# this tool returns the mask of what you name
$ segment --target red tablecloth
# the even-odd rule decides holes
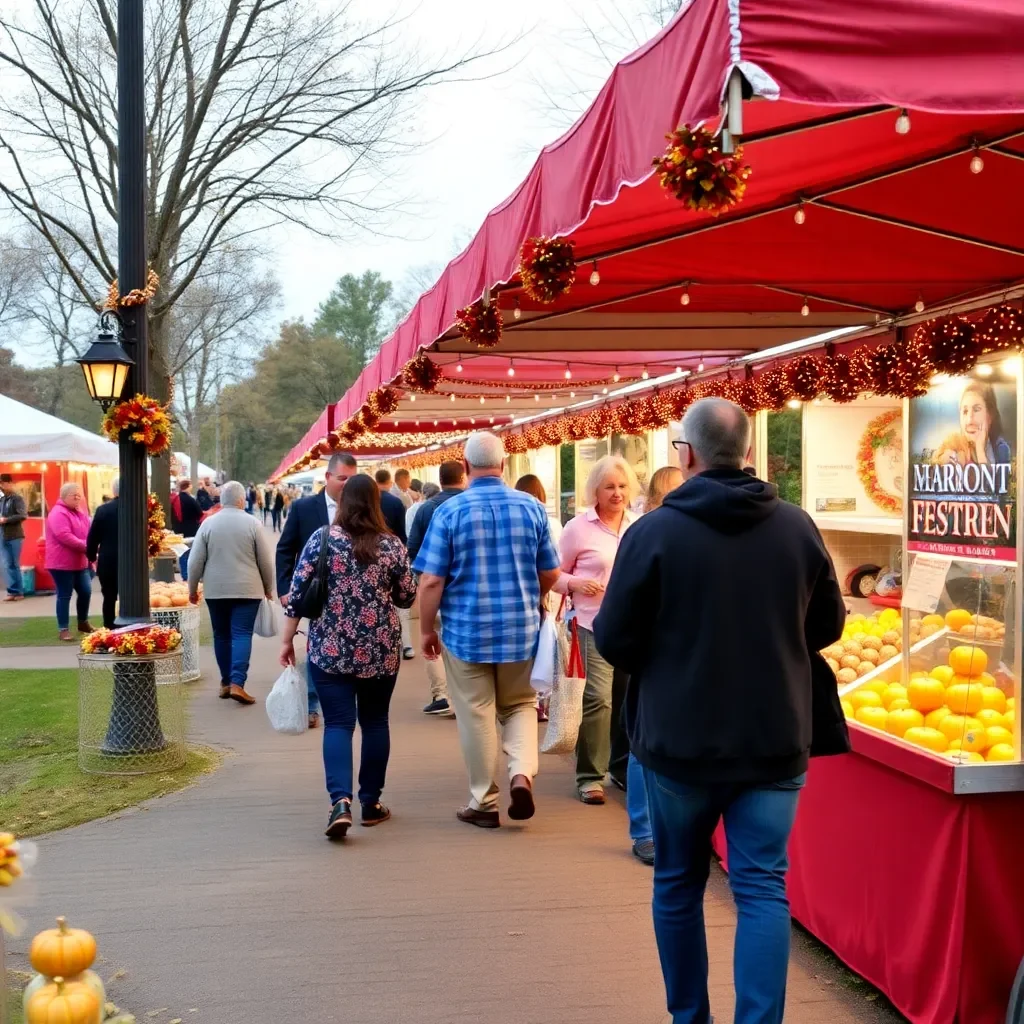
[[[793,915],[855,971],[881,990],[915,1024],[1003,1024],[1010,989],[1024,950],[1024,793],[958,796],[857,752],[813,761],[791,839],[789,889]],[[724,855],[721,829],[716,836],[716,851]]]

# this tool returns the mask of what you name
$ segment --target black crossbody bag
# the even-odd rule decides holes
[[[323,613],[327,600],[329,585],[329,570],[330,526],[321,527],[321,545],[315,569],[296,598],[295,605],[300,617],[315,621]]]

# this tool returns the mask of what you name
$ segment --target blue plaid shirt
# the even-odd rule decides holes
[[[435,575],[446,580],[440,608],[443,644],[454,657],[470,663],[491,664],[526,661],[534,657],[540,625],[540,592],[538,572],[559,568],[559,556],[550,536],[545,507],[528,494],[511,489],[498,477],[484,477],[474,480],[466,491],[442,504],[435,511],[413,568],[417,573]]]

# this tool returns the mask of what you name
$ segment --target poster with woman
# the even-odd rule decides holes
[[[927,395],[910,401],[910,467],[908,515],[908,550],[954,557],[1004,561],[1016,561],[1016,488],[1017,386],[1015,378],[983,363],[971,376],[953,378],[933,385]]]

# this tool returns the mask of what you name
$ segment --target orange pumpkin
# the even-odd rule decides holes
[[[987,684],[982,686],[982,707],[1002,713],[1006,710],[1006,697],[1004,692],[996,686]],[[984,682],[980,678],[977,682]]]
[[[941,721],[952,713],[948,707],[943,706],[928,713],[925,717],[925,726],[938,729]]]
[[[86,983],[74,981],[65,982],[59,975],[49,984],[38,990],[29,1000],[26,1010],[26,1024],[96,1024],[100,1021],[102,1008],[96,993]]]
[[[29,958],[32,965],[38,972],[49,977],[72,977],[88,969],[93,964],[97,949],[95,938],[87,930],[68,928],[65,917],[57,917],[57,928],[43,931],[34,938],[30,947]]]
[[[924,723],[924,717],[920,712],[911,708],[891,710],[888,712],[885,724],[885,729],[888,733],[900,737],[904,736],[907,730],[914,727],[922,727]]]
[[[971,677],[978,676],[987,669],[988,660],[985,651],[977,647],[966,645],[962,645],[952,649],[949,655],[948,662],[956,674]]]
[[[945,735],[951,747],[955,744],[962,750],[979,752],[987,748],[986,730],[983,724],[975,718],[952,713],[939,723],[938,730]]]

